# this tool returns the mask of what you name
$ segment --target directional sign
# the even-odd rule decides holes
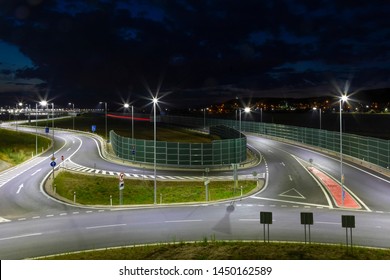
[[[122,182],[124,181],[124,173],[120,173],[119,177],[119,181]]]
[[[95,132],[96,130],[96,125],[92,125],[91,128],[92,132]]]
[[[53,161],[49,164],[53,167],[57,166],[56,165],[56,162],[54,161]]]
[[[48,133],[49,133],[49,127],[45,127],[45,132]]]

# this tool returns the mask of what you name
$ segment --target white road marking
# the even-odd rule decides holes
[[[42,233],[34,233],[32,234],[28,234],[24,235],[14,236],[4,238],[0,238],[0,241],[14,239],[20,238],[24,238],[29,237],[42,235]]]
[[[71,148],[69,148],[68,147],[67,152],[71,150]]]
[[[293,179],[291,175],[289,175],[290,182],[291,181],[293,181]]]
[[[17,190],[16,194],[19,194],[21,190],[24,186],[22,183],[18,188],[18,192]]]
[[[239,221],[247,222],[258,221],[260,220],[258,219],[239,219]]]
[[[86,227],[86,229],[96,229],[105,228],[116,227],[125,226],[128,224],[114,224],[110,225],[106,225],[98,226]]]
[[[342,223],[332,222],[315,222],[318,224],[328,224],[339,225]]]
[[[33,176],[42,170],[40,169],[37,170],[33,173],[30,175]]]
[[[172,220],[170,221],[165,221],[165,223],[175,223],[190,222],[201,222],[204,220]]]
[[[68,214],[66,213],[62,213],[58,215],[62,216],[66,216]]]
[[[11,221],[2,217],[0,217],[0,223],[5,222],[9,222]]]
[[[285,163],[283,162],[280,163],[285,167]]]

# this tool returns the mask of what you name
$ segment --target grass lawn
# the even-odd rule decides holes
[[[88,205],[110,205],[110,196],[112,196],[113,205],[118,205],[119,201],[118,178],[93,175],[84,175],[65,171],[60,173],[55,177],[56,192],[58,195],[73,201],[75,191],[77,203]],[[205,187],[203,181],[195,182],[161,181],[157,181],[157,199],[158,203],[171,203],[196,202],[205,201]],[[123,191],[123,204],[133,205],[144,204],[154,204],[154,180],[139,180],[127,179],[124,183],[125,187]],[[209,200],[214,200],[225,199],[240,195],[240,188],[234,193],[234,181],[211,181],[209,185]],[[239,181],[239,186],[243,186],[243,194],[250,192],[256,187],[256,181],[249,180],[245,181]]]
[[[4,129],[0,129],[0,160],[4,161],[12,165],[19,164],[31,158],[34,153],[35,156],[36,146],[36,136],[31,134],[18,131],[13,131]],[[43,151],[41,149],[47,149],[51,143],[51,140],[40,136],[38,136],[38,153]]]
[[[106,249],[95,251],[65,254],[51,257],[45,259],[56,260],[390,260],[390,250],[386,249],[371,249],[355,247],[347,252],[346,247],[341,245],[309,244],[291,243],[277,242],[279,243],[247,242],[237,242],[209,241],[205,237],[204,240],[194,243],[179,242],[174,244],[166,244],[126,247],[115,249]]]

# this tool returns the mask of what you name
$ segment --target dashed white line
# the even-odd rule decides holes
[[[79,214],[79,212],[73,212],[72,214],[77,215],[75,214]]]
[[[106,225],[98,226],[86,227],[86,229],[99,229],[103,228],[118,227],[125,226],[128,224],[114,224],[110,225]]]
[[[36,216],[32,217],[32,219],[39,219],[41,217],[39,216]]]
[[[200,222],[204,220],[172,220],[170,221],[165,221],[165,223],[176,223],[191,222]]]
[[[0,241],[5,240],[15,239],[22,238],[37,236],[42,235],[42,233],[33,233],[31,234],[21,235],[17,236],[13,236],[4,238],[0,238]]]
[[[68,214],[66,213],[62,213],[58,215],[62,216],[66,216]]]

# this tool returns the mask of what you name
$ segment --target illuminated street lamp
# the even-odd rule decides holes
[[[38,103],[36,103],[36,156],[38,153],[38,130],[37,126],[38,118]],[[40,105],[43,107],[47,106],[47,101],[40,101],[39,104]]]
[[[75,119],[74,121],[75,116],[74,103],[68,103],[68,105],[72,105],[72,110],[73,110],[72,115],[73,127],[73,131],[75,128]]]
[[[344,205],[345,192],[344,189],[343,185],[344,183],[343,164],[342,147],[342,103],[348,101],[348,97],[346,95],[342,95],[342,96],[339,103],[340,105],[339,112],[340,110],[340,174],[341,178],[340,183],[341,181],[342,202],[342,205]]]
[[[153,104],[154,120],[154,204],[157,204],[157,194],[156,177],[156,106],[158,102],[158,99],[155,97],[154,96],[152,100]]]
[[[131,112],[132,128],[132,137],[130,138],[134,139],[134,114],[133,105],[131,105]],[[125,103],[124,106],[124,108],[128,109],[130,107],[129,103]]]
[[[319,128],[321,131],[322,127],[322,122],[321,118],[322,116],[322,112],[321,108],[318,108],[319,110],[319,121],[320,125]],[[316,111],[317,110],[317,107],[314,107],[313,110]]]
[[[239,109],[239,131],[241,135],[241,113],[243,112],[248,113],[252,110],[248,107],[243,108],[245,109]]]
[[[105,105],[105,137],[107,142],[110,142],[108,141],[107,130],[107,102],[103,102],[99,102],[99,104],[103,104],[104,103]]]

